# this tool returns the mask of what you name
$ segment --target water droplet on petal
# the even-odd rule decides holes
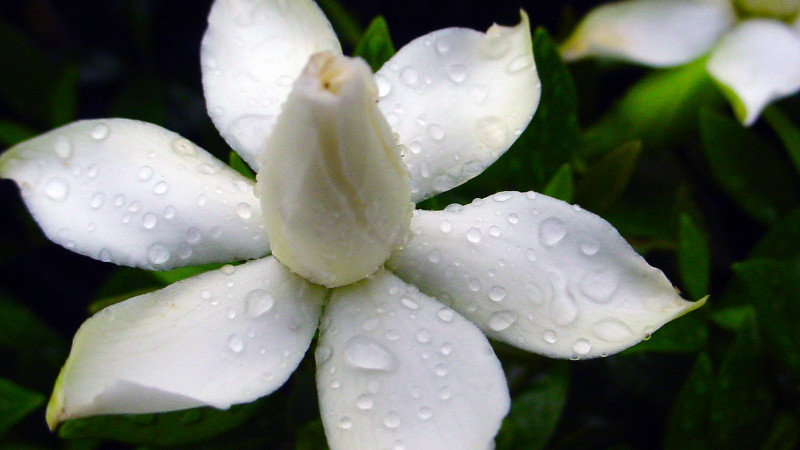
[[[429,342],[431,338],[431,332],[424,328],[419,330],[416,334],[416,338],[417,342],[422,343],[424,344]]]
[[[434,249],[429,253],[428,258],[430,262],[434,264],[438,264],[442,259],[441,251],[437,249]]]
[[[579,287],[582,292],[593,300],[600,303],[606,303],[611,301],[613,294],[617,287],[617,277],[612,271],[597,271],[587,273],[580,281]]]
[[[401,421],[401,417],[398,413],[394,411],[390,411],[385,415],[383,419],[383,423],[387,428],[394,429],[400,426]]]
[[[449,372],[449,369],[447,365],[443,363],[439,363],[435,368],[435,372],[437,376],[442,377],[446,376]]]
[[[102,248],[99,253],[99,260],[103,262],[110,262],[112,258],[111,252],[107,249],[106,248]]]
[[[339,427],[343,429],[350,429],[352,426],[352,422],[351,418],[347,416],[344,416],[340,419],[339,423]]]
[[[150,262],[155,265],[163,264],[169,260],[170,255],[170,251],[163,244],[155,243],[150,246],[147,250],[147,257]]]
[[[412,66],[407,66],[401,71],[400,77],[402,82],[408,85],[412,85],[417,82],[419,75],[417,71]]]
[[[503,300],[506,296],[506,290],[501,286],[494,286],[490,288],[488,293],[489,297],[492,301],[499,302]]]
[[[171,147],[176,154],[183,156],[193,156],[197,154],[197,150],[193,143],[187,139],[183,138],[177,138],[171,142]]]
[[[466,79],[467,74],[466,67],[460,64],[456,64],[449,67],[447,71],[447,77],[454,83],[458,84],[462,82]]]
[[[613,343],[620,342],[630,339],[633,334],[632,330],[625,324],[619,320],[614,318],[609,318],[598,322],[592,327],[592,331],[595,336],[604,341]]]
[[[152,177],[153,173],[153,169],[149,166],[145,166],[141,167],[138,173],[138,178],[143,181],[145,181]]]
[[[431,408],[430,407],[422,406],[418,411],[418,415],[420,419],[425,420],[430,419],[428,418],[432,417],[433,412]]]
[[[450,49],[450,45],[445,38],[440,38],[436,39],[435,46],[436,50],[439,54],[443,54],[447,53]]]
[[[391,92],[392,85],[386,77],[385,75],[381,74],[376,74],[375,77],[376,84],[378,88],[378,94],[379,98],[383,98]]]
[[[445,134],[445,133],[444,129],[440,126],[435,124],[431,124],[427,129],[428,133],[432,139],[436,140],[440,140],[444,138]]]
[[[249,319],[255,319],[262,316],[266,313],[271,310],[275,303],[275,300],[271,293],[263,289],[254,289],[245,296],[245,317]]]
[[[167,183],[163,181],[159,181],[161,182],[156,183],[153,188],[153,192],[160,195],[160,194],[164,194],[168,189],[168,187],[169,187]]]
[[[563,239],[566,234],[566,228],[564,224],[559,218],[552,217],[543,221],[540,226],[539,235],[542,244],[546,246],[553,246]]]
[[[573,346],[573,351],[577,354],[582,356],[587,354],[591,351],[591,346],[588,340],[581,338],[576,340]]]
[[[60,136],[56,138],[54,150],[57,155],[63,159],[67,159],[71,156],[72,152],[72,146],[70,140],[64,136]]]
[[[235,353],[239,353],[243,350],[245,345],[243,339],[237,334],[233,334],[229,336],[227,342],[228,348]]]
[[[594,239],[588,239],[583,241],[580,245],[581,250],[585,255],[590,256],[596,254],[599,250],[599,245]]]
[[[528,55],[522,55],[515,58],[511,61],[507,67],[507,71],[510,73],[514,73],[519,72],[533,65],[533,59]]]
[[[45,187],[45,193],[47,197],[54,201],[60,202],[65,200],[69,193],[69,186],[63,179],[59,178],[51,178]]]
[[[437,317],[438,315],[439,319],[446,323],[448,323],[452,322],[455,316],[455,314],[453,310],[449,308],[445,307],[442,307],[437,313]]]
[[[324,345],[318,345],[315,350],[315,354],[316,364],[319,366],[323,364],[329,360],[332,355],[332,350],[330,346]]]
[[[109,134],[109,130],[108,126],[102,123],[96,123],[92,128],[90,132],[91,137],[96,140],[102,140],[106,138]]]
[[[155,214],[151,213],[146,213],[142,218],[142,224],[143,228],[147,229],[151,229],[155,227],[157,223],[157,218]]]
[[[557,336],[555,332],[555,331],[549,329],[542,332],[542,338],[546,343],[551,344],[555,344],[557,341]]]
[[[98,192],[91,197],[90,204],[91,208],[96,209],[100,208],[104,203],[105,197],[104,193]]]
[[[187,230],[187,241],[190,243],[194,244],[198,243],[201,239],[201,235],[200,231],[196,228],[192,227]]]
[[[502,331],[508,328],[515,323],[518,317],[517,313],[509,310],[504,310],[502,311],[498,311],[494,313],[490,316],[488,325],[490,329],[497,332]]]
[[[477,228],[476,227],[472,227],[467,231],[466,236],[467,240],[472,243],[479,243],[481,239],[481,231]]]
[[[444,220],[440,223],[439,227],[441,232],[447,234],[451,232],[452,230],[452,225],[448,220]]]
[[[243,219],[247,219],[251,217],[252,215],[252,209],[250,205],[248,203],[242,202],[237,205],[236,210],[237,215]]]
[[[348,362],[355,367],[370,370],[377,370],[386,371],[393,370],[395,366],[395,360],[391,353],[383,345],[372,339],[364,336],[356,336],[348,340],[345,346],[345,355]]]

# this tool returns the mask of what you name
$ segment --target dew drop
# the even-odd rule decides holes
[[[443,321],[443,322],[448,323],[452,322],[454,320],[455,314],[453,310],[449,308],[445,307],[442,307],[437,313],[438,318]]]
[[[202,163],[202,164],[197,165],[195,169],[199,172],[203,174],[210,175],[217,173],[217,169],[216,169],[210,164],[206,163]]]
[[[447,365],[443,363],[439,363],[435,368],[435,372],[437,376],[442,377],[446,376],[449,373],[449,369]]]
[[[543,221],[540,226],[539,235],[542,244],[546,246],[553,246],[563,239],[566,234],[566,228],[564,224],[559,218],[552,217]]]
[[[557,341],[557,335],[554,330],[549,329],[542,332],[542,338],[546,343],[551,344],[555,344]]]
[[[506,298],[506,291],[503,287],[499,286],[494,286],[490,288],[488,293],[489,297],[492,301],[499,302]]]
[[[350,429],[352,426],[352,421],[350,417],[346,416],[342,416],[342,417],[339,422],[339,427],[343,429]]]
[[[145,166],[141,167],[138,173],[138,178],[143,181],[145,181],[152,177],[153,173],[153,169],[149,166]]]
[[[236,270],[235,266],[234,266],[230,264],[226,264],[219,269],[222,273],[228,276],[230,276],[234,274]]]
[[[187,240],[189,243],[194,244],[198,243],[201,239],[201,235],[200,231],[196,228],[192,227],[187,230]]]
[[[628,340],[633,334],[632,330],[625,324],[619,320],[614,318],[610,318],[597,322],[592,328],[593,334],[598,338],[604,341],[614,343]]]
[[[417,154],[421,153],[422,149],[422,147],[420,143],[416,141],[413,141],[408,147],[411,153],[416,154]]]
[[[171,142],[171,147],[173,151],[177,154],[181,156],[193,156],[197,154],[197,150],[193,143],[187,139],[178,137]]]
[[[163,264],[169,260],[170,255],[170,251],[163,244],[155,243],[150,246],[147,250],[147,257],[150,262],[155,265]]]
[[[410,66],[406,66],[402,71],[400,75],[401,81],[407,85],[412,85],[418,81],[419,74],[416,69]]]
[[[481,284],[479,280],[475,278],[473,278],[468,281],[468,289],[473,292],[479,292],[481,288]]]
[[[378,88],[378,94],[379,98],[383,98],[391,92],[392,85],[391,84],[385,75],[381,74],[376,74],[375,77],[376,84]]]
[[[275,300],[271,293],[263,289],[254,289],[245,296],[245,310],[244,314],[247,319],[255,319],[262,316],[273,308]]]
[[[518,223],[519,219],[519,218],[518,214],[514,213],[510,213],[507,217],[508,222],[512,224],[514,224]]]
[[[172,206],[166,206],[163,213],[164,218],[168,219],[172,219],[175,215],[176,213],[176,209]]]
[[[90,204],[91,208],[96,209],[100,208],[104,204],[105,196],[102,192],[96,192],[92,197],[90,201]]]
[[[157,222],[157,218],[155,214],[151,213],[146,213],[142,218],[142,227],[146,229],[152,229],[156,226]]]
[[[193,252],[193,249],[188,245],[184,243],[180,243],[178,247],[178,253],[179,257],[183,259],[187,259],[192,256]]]
[[[532,262],[536,261],[537,257],[536,253],[533,249],[529,248],[525,250],[525,257],[531,262]]]
[[[446,342],[441,345],[440,350],[441,354],[442,354],[446,356],[452,353],[453,348],[451,344]]]
[[[99,253],[99,260],[103,262],[109,262],[112,260],[112,256],[110,251],[106,248],[102,248]]]
[[[242,202],[243,203],[239,203],[236,207],[236,211],[237,215],[243,219],[247,219],[251,217],[252,215],[252,209],[250,205],[248,203]]]
[[[588,354],[591,349],[591,345],[588,340],[584,339],[585,338],[580,338],[574,342],[573,347],[573,351],[577,354],[582,356]]]
[[[163,181],[159,181],[161,182],[156,183],[154,187],[153,188],[153,192],[160,195],[165,193],[166,191],[167,193],[168,187],[169,187],[167,183]]]
[[[452,396],[452,389],[448,386],[444,386],[439,389],[438,395],[439,399],[443,400],[447,400],[451,398]]]
[[[467,231],[466,236],[467,240],[472,243],[479,243],[481,240],[481,232],[478,228],[474,227],[472,227]]]
[[[417,342],[424,344],[430,342],[431,337],[431,333],[427,329],[423,328],[417,332],[415,337],[416,337]]]
[[[366,394],[362,394],[357,398],[356,403],[357,407],[361,410],[369,410],[374,406],[374,401],[371,396]]]
[[[91,137],[96,140],[102,140],[106,138],[109,134],[109,130],[108,126],[102,123],[96,123],[92,128],[90,132]]]
[[[444,129],[440,126],[435,124],[431,124],[427,129],[428,133],[432,139],[436,140],[440,140],[444,138],[445,134]]]
[[[508,64],[507,69],[508,73],[516,73],[521,71],[533,65],[533,59],[528,55],[522,55],[515,58]]]
[[[87,176],[90,178],[96,178],[99,172],[99,166],[96,164],[91,164],[87,169]]]
[[[488,148],[495,149],[505,146],[507,142],[508,128],[507,124],[501,119],[495,116],[487,116],[476,121],[475,126],[475,130],[479,141],[488,147]]]
[[[467,74],[466,67],[460,64],[456,64],[449,67],[447,71],[447,77],[454,83],[458,84],[463,82],[466,78]]]
[[[227,318],[232,320],[233,319],[236,317],[237,313],[235,309],[233,308],[229,308],[226,312],[226,314]]]
[[[443,54],[447,53],[450,49],[450,44],[443,38],[438,38],[435,43],[435,46],[436,50],[439,54]]]
[[[70,157],[72,153],[72,146],[69,138],[63,136],[59,136],[56,140],[54,146],[54,150],[57,155],[63,159],[66,159]]]
[[[588,256],[591,256],[595,254],[599,251],[599,245],[595,240],[591,239],[587,239],[580,244],[580,248],[583,253]]]
[[[451,232],[452,230],[452,225],[448,220],[444,220],[440,223],[439,228],[441,232],[447,234]]]
[[[488,234],[493,237],[499,237],[501,234],[500,228],[496,226],[492,225],[494,226],[490,226],[488,230]]]
[[[48,182],[45,188],[45,193],[47,197],[54,201],[60,202],[65,200],[69,193],[69,186],[63,179],[59,178],[51,178]]]
[[[396,364],[393,356],[385,347],[373,339],[363,336],[355,336],[348,340],[345,346],[345,356],[347,360],[352,366],[363,369],[385,371],[393,370]]]
[[[422,406],[418,411],[418,417],[423,420],[426,420],[432,417],[433,412],[431,408],[426,406]]]
[[[502,331],[508,328],[515,323],[518,317],[517,313],[509,310],[502,310],[494,313],[490,316],[488,324],[490,329],[497,332]]]
[[[438,264],[442,259],[441,251],[437,249],[434,249],[428,254],[428,258],[430,262],[434,264]]]
[[[401,300],[401,304],[405,307],[411,310],[416,310],[419,308],[419,304],[414,300],[410,298],[404,296]]]
[[[394,429],[400,427],[401,420],[400,415],[394,411],[390,411],[385,415],[383,419],[383,423],[387,428]]]
[[[319,366],[323,364],[329,360],[332,355],[332,348],[326,345],[318,345],[315,350],[315,357],[317,365]]]
[[[233,334],[229,336],[227,342],[228,348],[235,353],[239,353],[243,350],[245,345],[242,337],[237,334]]]
[[[126,201],[126,197],[122,194],[118,194],[114,199],[114,206],[118,207],[122,207],[125,203]]]
[[[612,299],[612,295],[617,288],[617,277],[612,271],[598,271],[587,273],[581,280],[579,285],[580,291],[593,300],[600,303],[607,303]]]

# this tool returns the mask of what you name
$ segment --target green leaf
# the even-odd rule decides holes
[[[750,320],[737,335],[735,340],[724,356],[717,374],[714,379],[710,415],[710,426],[711,448],[756,448],[765,436],[770,423],[773,400],[768,381],[765,375],[765,360],[754,320]]]
[[[68,344],[61,336],[32,312],[23,306],[0,295],[0,352],[3,356],[2,367],[5,374],[12,374],[16,379],[25,380],[26,385],[42,389],[50,389],[53,381],[67,356]]]
[[[800,129],[792,123],[778,107],[779,106],[773,104],[764,110],[762,116],[776,133],[782,142],[795,167],[796,172],[800,175]]]
[[[675,399],[667,424],[663,446],[667,450],[683,450],[708,449],[708,432],[711,397],[711,386],[713,382],[713,369],[710,357],[705,353],[701,353]]]
[[[78,107],[78,84],[79,68],[73,65],[69,65],[56,79],[53,87],[51,115],[51,125],[57,127],[68,123],[74,120],[77,115]]]
[[[767,233],[752,250],[750,257],[767,257],[777,259],[786,259],[796,257],[800,254],[800,209],[795,209],[771,227]]]
[[[510,449],[537,449],[544,448],[559,422],[562,413],[567,401],[569,382],[569,363],[559,362],[551,366],[551,370],[533,380],[525,391],[515,396],[509,414],[505,419],[496,440],[497,449],[501,450]]]
[[[392,41],[386,21],[382,16],[376,16],[369,25],[367,29],[358,41],[353,52],[353,56],[362,57],[370,66],[375,73],[384,65],[395,53],[395,48]]]
[[[149,71],[142,71],[136,73],[133,77],[126,79],[121,91],[114,100],[111,107],[111,115],[117,117],[123,117],[162,125],[167,120],[167,97],[162,80],[155,74]]]
[[[38,132],[24,125],[14,122],[0,120],[0,146],[12,146],[18,143],[36,136]]]
[[[750,293],[762,327],[762,332],[774,357],[781,361],[793,371],[800,372],[800,316],[800,273],[796,261],[780,261],[765,259],[752,259],[741,263],[734,264],[733,269],[738,278],[742,280]]]
[[[239,154],[232,150],[229,154],[229,165],[235,170],[244,176],[252,180],[255,180],[256,176],[254,171],[250,167],[241,157]]]
[[[719,94],[707,73],[705,59],[700,59],[691,63],[672,69],[655,71],[644,77],[629,89],[623,97],[603,119],[591,128],[587,130],[583,137],[585,155],[590,156],[602,154],[632,139],[642,140],[646,148],[665,148],[688,135],[685,131],[696,128],[697,110],[701,105],[715,98],[719,98]]]
[[[347,44],[354,45],[358,42],[359,38],[362,34],[362,30],[357,19],[344,7],[336,0],[317,0],[317,3],[324,12],[342,42]]]
[[[570,164],[564,164],[553,176],[542,191],[543,194],[570,203],[572,202],[574,193],[574,187],[572,171]]]
[[[797,448],[800,441],[800,423],[795,413],[783,411],[776,415],[769,433],[762,445],[760,450],[792,450]]]
[[[734,201],[754,218],[764,223],[771,224],[797,204],[797,184],[785,161],[771,148],[733,119],[709,109],[704,109],[700,115],[700,123],[703,146],[713,177],[719,185]]]
[[[226,264],[224,263],[210,263],[210,264],[182,267],[166,271],[156,271],[152,272],[153,276],[165,285],[168,285],[186,278],[200,274],[210,270],[218,269]]]
[[[747,304],[748,305],[732,306],[718,310],[711,314],[711,320],[717,325],[729,331],[738,332],[742,330],[750,320],[754,317],[756,313],[753,305]]]
[[[295,450],[327,450],[328,447],[323,425],[320,419],[317,419],[305,425],[298,430],[295,446]]]
[[[671,353],[689,353],[698,351],[704,348],[708,338],[708,330],[701,314],[694,312],[667,323],[654,332],[651,337],[625,350],[622,354],[627,355],[648,352]]]
[[[208,407],[158,414],[126,415],[117,415],[99,416],[66,421],[58,429],[59,436],[65,439],[102,439],[141,445],[173,445],[188,444],[208,439],[230,430],[240,425],[260,410],[266,400],[260,400],[253,403],[233,406],[227,410],[220,410]]]
[[[0,437],[10,429],[10,428],[44,403],[45,397],[40,393],[23,388],[8,380],[0,378]]]
[[[579,143],[579,129],[577,115],[577,98],[575,85],[559,53],[556,45],[545,29],[539,27],[534,33],[532,43],[538,73],[542,86],[541,99],[532,121],[509,151],[520,149],[525,157],[522,167],[523,172],[519,177],[533,181],[529,186],[520,186],[519,189],[532,189],[539,190],[566,164],[571,162]]]
[[[575,196],[577,202],[585,208],[594,212],[600,212],[605,210],[621,197],[632,177],[641,149],[641,141],[631,141],[613,150],[602,157],[584,173],[577,182]]]
[[[710,278],[710,253],[706,233],[696,225],[689,215],[681,213],[680,220],[678,254],[678,268],[686,290],[691,298],[700,298],[708,293]]]

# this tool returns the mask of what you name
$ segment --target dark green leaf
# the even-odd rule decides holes
[[[111,116],[122,117],[144,121],[157,124],[163,124],[167,118],[167,95],[162,82],[156,75],[147,71],[141,71],[131,78],[126,80],[122,90],[114,100],[111,109]]]
[[[632,141],[621,146],[606,154],[586,171],[576,184],[575,201],[592,212],[600,212],[606,209],[616,201],[622,195],[631,179],[639,155],[641,151],[641,141]]]
[[[42,394],[21,387],[6,379],[0,378],[0,437],[14,425],[44,403],[45,398]]]
[[[26,384],[41,389],[49,389],[67,355],[68,346],[64,339],[33,313],[23,306],[0,296],[0,352],[4,373],[12,373],[16,379],[25,380]]]
[[[788,450],[797,449],[800,442],[800,423],[797,418],[796,414],[784,411],[776,415],[769,433],[761,447],[761,450]]]
[[[159,414],[100,416],[66,421],[58,428],[59,436],[66,439],[102,439],[141,445],[170,445],[189,444],[213,437],[239,426],[259,410],[264,400],[248,404],[236,405],[227,410],[219,410],[209,407]]]
[[[250,167],[241,157],[237,152],[231,151],[229,154],[229,165],[235,170],[246,177],[252,180],[255,180],[256,176],[254,171]]]
[[[754,319],[741,330],[723,358],[719,371],[714,379],[710,415],[710,426],[711,448],[756,448],[762,441],[769,427],[773,400],[769,385],[765,375],[765,362]]]
[[[370,24],[359,40],[354,49],[353,56],[361,57],[368,62],[373,71],[378,71],[383,65],[387,61],[395,54],[395,50],[388,28],[386,21],[382,16],[377,16]]]
[[[800,255],[800,209],[795,209],[784,217],[770,228],[768,232],[754,248],[750,255],[752,257],[767,257],[777,259],[792,258]]]
[[[548,196],[562,200],[566,202],[571,203],[573,199],[574,189],[573,177],[571,167],[569,164],[565,164],[554,174],[543,190],[542,193]]]
[[[164,285],[168,285],[186,278],[197,275],[204,272],[222,267],[225,263],[210,263],[210,264],[182,267],[166,271],[155,271],[151,273],[155,278],[161,281]]]
[[[509,151],[513,152],[517,148],[521,150],[520,154],[525,156],[522,168],[524,178],[533,181],[529,186],[520,186],[519,190],[528,189],[540,190],[564,164],[570,163],[579,143],[579,128],[577,118],[577,98],[574,83],[560,56],[556,45],[543,27],[535,31],[533,38],[533,51],[542,87],[540,103],[530,124]]]
[[[497,448],[501,450],[508,449],[535,449],[544,448],[559,422],[561,415],[566,404],[569,384],[569,364],[561,362],[552,366],[550,371],[533,380],[525,391],[515,396],[509,414],[505,419],[502,427],[496,439]]]
[[[778,107],[777,105],[772,105],[763,111],[762,115],[779,137],[783,143],[785,148],[795,167],[796,172],[800,175],[800,129],[792,123]]]
[[[38,134],[36,131],[18,123],[7,121],[0,121],[0,146],[11,146],[28,139],[32,138]]]
[[[752,297],[765,338],[774,352],[774,356],[796,372],[800,372],[800,314],[800,271],[795,261],[780,261],[764,259],[751,259],[733,266],[734,272],[744,283]]]
[[[680,219],[678,256],[678,266],[684,286],[691,298],[700,298],[708,293],[710,276],[710,254],[707,237],[704,231],[697,226],[688,214],[681,214]]]
[[[321,7],[342,42],[347,44],[354,45],[358,42],[359,38],[362,34],[362,30],[357,19],[344,7],[336,0],[317,0],[317,4]]]
[[[295,450],[327,450],[328,447],[326,438],[321,420],[318,419],[307,424],[298,430],[296,443],[295,444]]]
[[[700,115],[700,123],[703,146],[714,179],[728,195],[755,219],[768,224],[773,223],[796,205],[798,187],[785,161],[771,148],[733,119],[709,109],[704,109]]]
[[[55,81],[51,100],[52,104],[51,117],[51,126],[58,126],[64,125],[74,120],[77,114],[78,108],[78,79],[79,71],[77,66],[68,66],[58,77]]]
[[[650,338],[639,343],[623,352],[624,355],[647,352],[678,353],[696,352],[704,348],[708,337],[708,330],[700,312],[693,312],[668,323],[654,332]]]
[[[707,435],[708,431],[713,375],[712,362],[707,354],[701,353],[698,357],[693,368],[676,397],[667,424],[664,442],[664,449],[669,450],[699,450],[709,448]]]
[[[742,330],[756,314],[754,307],[748,303],[747,305],[735,306],[731,306],[714,312],[710,318],[715,324],[729,331],[738,332]]]
[[[632,139],[642,140],[646,148],[663,148],[675,143],[676,139],[688,135],[685,131],[696,127],[697,111],[702,104],[719,95],[707,73],[705,60],[701,59],[674,69],[656,71],[643,78],[626,92],[624,96],[603,119],[584,134],[583,141],[587,156],[602,154]]]

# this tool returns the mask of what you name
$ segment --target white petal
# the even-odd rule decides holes
[[[207,405],[225,409],[234,404],[252,401],[273,391],[283,384],[300,362],[315,332],[325,290],[292,274],[271,256],[234,267],[228,266],[181,281],[161,290],[133,298],[106,308],[85,322],[76,334],[70,356],[61,373],[46,413],[51,427],[66,419],[102,414],[160,412]]]
[[[380,272],[366,281],[335,290],[323,316],[319,345],[316,351],[318,387],[321,415],[331,449],[488,449],[509,407],[509,396],[502,369],[486,338],[476,327],[454,312],[387,272]]]
[[[589,358],[618,352],[640,341],[666,322],[698,306],[680,298],[662,272],[648,265],[607,222],[592,213],[540,194],[504,192],[466,206],[451,207],[441,212],[419,211],[412,220],[413,239],[389,263],[402,278],[446,303],[479,326],[490,336],[527,350],[554,357]]]
[[[292,270],[313,282],[331,287],[352,283],[376,271],[385,261],[393,250],[405,241],[412,209],[406,171],[388,125],[375,105],[376,89],[370,69],[363,60],[323,53],[315,55],[297,82],[269,141],[269,151],[261,154],[257,188],[267,222],[267,229],[275,255]]]
[[[79,253],[104,261],[151,269],[164,269],[202,263],[259,257],[270,252],[260,205],[253,193],[253,183],[179,135],[152,124],[124,119],[106,119],[75,122],[19,144],[3,154],[0,164],[0,176],[13,179],[19,185],[23,198],[36,221],[51,240]]]
[[[410,170],[413,201],[419,201],[463,183],[480,173],[506,151],[527,126],[538,105],[541,89],[533,57],[529,22],[526,14],[521,11],[521,23],[514,27],[492,26],[485,34],[470,29],[452,28],[440,30],[418,38],[404,47],[376,73],[380,99],[379,106],[404,147],[404,159]]]
[[[203,38],[201,52],[203,83],[209,115],[224,138],[254,169],[258,169],[256,156],[261,152],[295,80],[313,53],[326,50],[341,52],[340,45],[329,23],[317,5],[309,0],[215,0],[208,18],[209,25]]]
[[[763,109],[772,101],[792,94],[800,90],[800,37],[788,26],[778,21],[759,19],[750,19],[742,23],[723,39],[713,52],[707,64],[708,72],[724,87],[723,91],[730,99],[737,115],[745,125],[750,125],[757,119]]]
[[[574,33],[561,47],[562,55],[567,60],[574,60],[588,56],[611,57],[658,67],[679,65],[690,61],[707,52],[724,32],[734,24],[735,15],[730,6],[719,2],[688,0],[633,0],[615,3],[605,4],[591,11],[578,26]]]

